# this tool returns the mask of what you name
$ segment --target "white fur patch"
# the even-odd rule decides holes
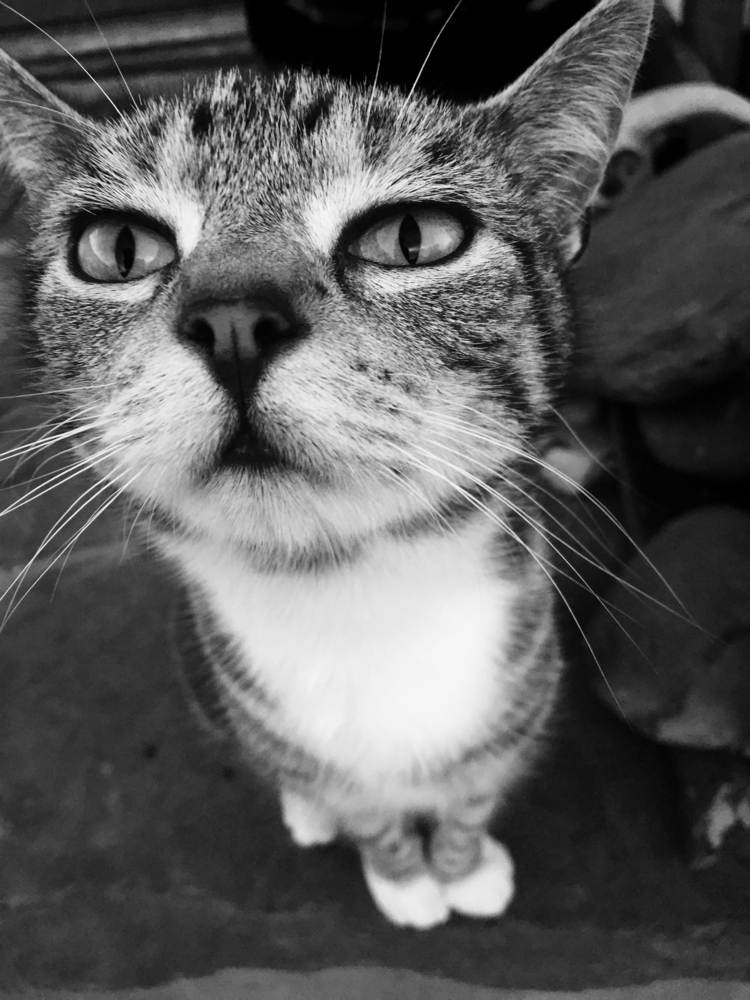
[[[160,220],[174,230],[181,257],[185,258],[195,249],[201,236],[206,208],[199,203],[197,196],[187,191],[183,191],[163,180],[157,187],[142,183],[134,183],[130,195],[133,203],[130,207],[138,209],[146,215]]]
[[[410,881],[395,881],[387,879],[365,865],[364,871],[365,879],[373,899],[381,913],[392,923],[398,926],[409,926],[421,929],[427,929],[446,922],[450,915],[450,910],[445,898],[443,887],[427,872]]]
[[[477,918],[499,916],[506,910],[514,895],[514,868],[510,855],[503,845],[485,835],[482,844],[482,859],[479,866],[469,875],[462,879],[448,883],[444,887],[446,901],[452,911]]]
[[[366,786],[380,788],[384,796],[399,796],[397,777],[417,766],[438,764],[488,735],[510,680],[500,670],[516,585],[494,578],[485,558],[492,525],[480,521],[462,533],[413,541],[385,541],[361,563],[329,573],[261,575],[247,568],[233,555],[196,542],[182,544],[178,556],[189,573],[201,583],[214,609],[236,640],[260,682],[278,702],[287,734],[319,759],[349,769]]]

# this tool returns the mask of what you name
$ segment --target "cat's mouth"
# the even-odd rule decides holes
[[[218,465],[224,469],[244,469],[255,472],[276,472],[290,469],[291,465],[281,452],[248,424],[239,428],[228,440],[218,455]]]

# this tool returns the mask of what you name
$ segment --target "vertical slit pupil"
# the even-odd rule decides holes
[[[130,227],[124,226],[119,232],[115,244],[115,257],[116,265],[120,275],[123,279],[127,278],[131,270],[135,261],[135,239]]]
[[[419,225],[413,216],[409,214],[404,216],[404,218],[400,226],[398,235],[400,248],[405,258],[410,266],[414,265],[418,262],[421,246],[421,231]]]

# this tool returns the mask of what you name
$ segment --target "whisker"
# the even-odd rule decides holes
[[[121,487],[90,516],[82,527],[76,530],[73,536],[49,558],[45,567],[36,577],[21,597],[17,598],[18,591],[41,551],[68,523],[107,489],[111,487],[112,483],[95,484],[87,491],[99,487],[88,500],[76,507],[57,529],[50,532],[13,583],[0,597],[1,604],[12,588],[13,592],[10,599],[10,604],[0,624],[0,630],[4,628],[10,616],[33,589],[54,566],[62,556],[66,559],[75,544],[87,528],[105,512],[132,483],[140,474],[140,470],[125,485]]]
[[[432,518],[445,529],[455,535],[455,529],[446,518],[434,505],[424,493],[412,482],[405,480],[386,466],[382,466],[382,471],[386,473],[391,479],[417,499],[422,507],[427,510]]]
[[[97,479],[69,504],[64,513],[60,515],[44,537],[35,554],[30,560],[29,565],[33,563],[37,556],[62,529],[73,518],[98,495],[111,485],[109,481]],[[72,475],[68,477],[68,481],[74,478],[82,472],[92,468],[94,463],[77,463],[81,467]],[[92,492],[92,498],[82,503],[83,498]],[[99,456],[95,456],[95,461],[99,461]],[[70,468],[64,471],[70,473]],[[1,601],[5,595],[0,597]]]
[[[436,36],[418,72],[415,80],[404,101],[396,119],[396,124],[400,120],[408,105],[418,85],[422,75],[440,38],[460,6],[463,0],[457,0],[457,2],[443,23]]]
[[[562,537],[549,531],[546,526],[533,519],[527,522],[537,530],[556,541],[584,559],[590,565],[619,581],[620,577],[596,558],[590,550],[578,540],[575,545]],[[446,463],[458,471],[462,472],[476,484],[484,486],[502,502],[525,518],[528,514],[514,503],[509,498],[494,491],[490,485],[457,465]],[[507,476],[502,475],[503,481],[536,506],[540,506],[534,497]],[[428,443],[452,454],[461,457],[463,453],[446,445],[438,440],[428,439]],[[564,531],[574,537],[569,528],[549,511],[545,511],[547,517]],[[490,473],[497,474],[497,470],[470,455],[473,464]],[[446,461],[431,453],[429,457],[439,461]],[[559,550],[554,550],[570,565],[569,561]],[[586,584],[587,590],[591,588]],[[422,448],[417,449],[424,452]]]
[[[507,497],[501,494],[485,481],[465,470],[461,467],[417,445],[416,449],[429,458],[465,475],[470,481],[479,486],[509,509],[516,513],[546,541],[557,555],[569,566],[579,579],[577,580],[564,571],[560,571],[551,561],[546,560],[551,570],[559,573],[571,582],[576,583],[588,590],[604,604],[604,600],[596,595],[579,571],[570,562],[550,541],[550,537],[576,551],[573,546],[554,535],[545,526],[530,515]],[[441,443],[429,440],[429,443],[444,447]],[[599,569],[599,564],[594,560],[594,565]],[[454,451],[454,454],[461,454]]]
[[[59,446],[64,445],[68,454],[75,455],[75,439],[88,431],[101,429],[98,421],[56,434],[46,434],[42,438],[25,442],[0,454],[0,462],[15,460],[13,466],[1,481],[0,488],[8,489],[20,485],[27,485],[40,479],[39,473],[47,464],[63,457],[63,452]],[[19,473],[25,464],[49,449],[53,449],[50,454],[35,466],[35,475],[24,479],[22,483],[18,483]]]
[[[701,628],[667,580],[631,535],[615,516],[595,495],[549,463],[545,462],[540,456],[502,440],[494,438],[460,422],[432,416],[433,421],[440,422],[458,432],[504,449],[517,456],[555,474],[571,485],[608,519],[612,525],[621,533],[640,555],[685,616],[685,620],[696,627]],[[460,404],[485,419],[486,415],[466,404]],[[650,601],[656,599],[647,595]]]
[[[153,491],[151,491],[141,504],[131,524],[127,535],[124,539],[123,545],[123,549],[120,561],[122,563],[126,557],[127,549],[139,518],[147,506],[151,505],[153,498]],[[134,498],[131,498],[125,513],[125,522],[129,516],[130,510],[134,502]]]
[[[28,441],[10,448],[0,454],[0,462],[16,458],[23,459],[33,454],[83,433],[91,429],[95,429],[101,426],[99,420],[54,434],[46,435],[39,439]],[[39,428],[30,428],[29,434],[33,433]]]
[[[64,513],[60,516],[49,530],[33,554],[12,582],[0,596],[0,605],[10,595],[9,605],[0,624],[0,631],[4,627],[10,614],[17,605],[16,598],[19,590],[35,562],[44,549],[74,517],[109,485],[108,483],[101,484],[97,482],[91,485],[70,504]],[[87,500],[82,499],[89,493],[93,495]]]
[[[585,558],[578,548],[551,531],[546,526],[483,480],[464,470],[459,466],[419,447],[417,449],[430,458],[466,475],[470,480],[519,516],[542,537],[553,551],[575,575],[575,577],[549,562],[552,571],[589,592],[622,630],[627,637],[639,651],[643,652],[615,614],[615,610],[623,617],[633,621],[632,617],[623,613],[611,602],[596,593],[580,571],[558,547],[554,542],[564,545],[576,554],[580,555],[594,567],[605,572],[610,572],[596,560]],[[533,503],[533,498],[523,490],[518,490]],[[429,442],[443,448],[440,442]],[[458,456],[462,453],[448,449]],[[610,573],[615,579],[619,579],[616,574]],[[494,471],[488,466],[484,466],[489,471]],[[510,486],[515,485],[506,480]]]
[[[24,434],[19,443],[11,445],[0,453],[0,462],[6,462],[15,458],[22,462],[31,454],[65,442],[69,443],[71,439],[82,435],[90,430],[101,429],[102,423],[99,419],[63,429],[68,420],[60,422],[53,418],[32,427],[13,429],[9,429],[6,433],[17,436]],[[41,433],[41,436],[34,436]]]
[[[61,43],[48,32],[30,18],[20,12],[3,0],[0,0],[0,5],[32,26],[56,45],[70,57],[73,61],[85,74],[92,82],[111,105],[119,116],[124,119],[125,116],[112,99],[98,82],[80,61]]]
[[[0,462],[6,461],[31,449],[43,448],[83,433],[90,429],[102,428],[113,422],[112,418],[98,415],[96,420],[85,423],[74,423],[98,408],[98,404],[89,404],[75,409],[64,415],[54,410],[45,420],[29,427],[11,427],[4,429],[0,428],[0,434],[22,436],[19,443],[0,453]],[[33,436],[39,432],[44,432],[37,439]]]
[[[89,14],[107,50],[133,106],[137,108],[137,103],[129,85],[104,33],[89,3],[89,0],[83,0]]]
[[[0,401],[6,401],[18,399],[35,399],[42,396],[52,395],[56,396],[68,394],[78,394],[99,389],[111,387],[117,383],[113,382],[111,383],[97,383],[78,385],[71,387],[63,387],[45,390],[40,389],[27,393],[0,396]],[[37,369],[26,369],[25,373],[33,372],[37,371]]]
[[[480,510],[491,520],[507,534],[533,555],[536,560],[546,564],[550,571],[558,571],[551,561],[538,553],[533,553],[525,541],[489,507],[483,503],[449,477],[440,473],[429,464],[421,462],[404,449],[399,449],[415,467],[427,472],[449,485]],[[429,456],[450,467],[451,463],[445,462],[437,456]],[[490,487],[481,480],[476,480],[478,484],[491,491]],[[540,537],[547,539],[545,535],[540,532]]]
[[[383,7],[383,13],[377,65],[366,113],[365,126],[368,127],[373,102],[375,95],[381,67],[387,18],[387,4],[388,0],[384,0]]]
[[[61,110],[33,102],[28,102],[10,98],[1,97],[0,102],[7,104],[11,104],[29,107],[36,109],[43,114],[35,116],[35,120],[46,121],[50,124],[71,128],[84,136],[87,132],[85,125],[85,121],[77,118],[71,114],[67,114]],[[70,120],[60,121],[58,119],[42,117],[53,113],[58,115],[63,118]]]
[[[537,553],[508,525],[501,520],[496,513],[448,477],[441,474],[426,463],[422,463],[415,459],[404,450],[404,455],[418,467],[447,483],[481,512],[493,523],[512,538],[526,550],[550,582],[568,610],[571,617],[582,637],[609,691],[623,718],[627,723],[627,718],[624,713],[584,630],[568,601],[560,589],[549,569],[544,564],[546,560]]]
[[[87,124],[85,119],[80,118],[76,114],[69,112],[40,103],[4,97],[0,99],[4,103],[34,108],[45,113],[52,114],[70,120],[79,129],[85,130]]]
[[[438,456],[417,448],[429,457],[463,474],[520,516],[532,527],[545,538],[553,551],[576,574],[576,580],[558,567],[552,567],[562,576],[589,592],[622,630],[630,642],[648,659],[619,619],[624,618],[634,623],[632,616],[625,614],[614,602],[604,598],[593,589],[582,574],[553,541],[563,546],[643,600],[651,603],[676,616],[704,632],[707,632],[688,614],[684,615],[634,584],[627,581],[599,560],[579,541],[574,545],[538,521],[507,497],[499,493],[483,480],[475,476],[467,470]],[[506,475],[502,475],[503,481],[538,507],[538,502]],[[462,453],[437,440],[429,440],[430,443],[460,457]],[[498,474],[496,469],[470,456],[473,463],[494,475]],[[574,539],[570,529],[550,513],[546,512],[547,516]]]
[[[117,444],[109,446],[93,456],[79,461],[58,472],[51,475],[44,481],[0,512],[0,518],[28,504],[75,477],[85,470],[94,468],[97,462],[120,450],[121,445]]]
[[[528,494],[520,489],[519,482],[524,482],[532,486],[543,496],[555,501],[560,501],[560,495],[538,478],[533,477],[517,469],[513,469],[513,481],[503,474],[503,479],[517,489],[538,506],[538,502]],[[570,508],[569,504],[565,507],[579,526],[595,541],[606,544],[607,539],[597,522],[586,523],[582,517]],[[496,475],[501,474],[497,468],[484,464],[472,454],[472,461],[486,470]],[[547,514],[569,534],[574,537],[569,528],[556,518],[548,510]],[[463,426],[450,424],[451,429],[457,429],[462,433],[467,433]],[[425,414],[436,424],[440,423],[440,419],[434,420],[431,413]],[[463,454],[456,450],[448,449],[457,455]],[[441,447],[448,448],[443,442],[434,442],[439,443]],[[591,513],[587,512],[590,521]]]
[[[63,457],[63,453],[56,451],[46,457],[36,465],[35,470],[36,474],[24,479],[19,483],[14,482],[17,471],[21,468],[30,456],[23,456],[18,459],[6,480],[7,485],[2,486],[3,489],[11,489],[21,486],[27,487],[34,483],[44,483],[50,481],[50,476],[55,474],[54,472],[41,474],[43,469],[49,464]],[[71,446],[68,446],[68,455],[75,459],[75,452]],[[58,472],[70,471],[73,467],[69,464],[65,470],[58,470]]]
[[[579,446],[593,462],[603,471],[611,475],[611,471],[601,460],[585,443],[567,419],[562,414],[559,410],[554,407],[550,407],[551,411],[571,435]]]
[[[115,503],[138,477],[141,472],[137,472],[130,481],[116,490],[114,494],[98,507],[80,528],[76,530],[72,537],[57,551],[50,566],[64,555],[52,593],[51,598],[55,595],[63,572],[76,543],[94,522],[110,507]]]

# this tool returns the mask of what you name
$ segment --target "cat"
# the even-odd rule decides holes
[[[30,327],[42,388],[60,396],[60,420],[76,431],[76,454],[98,477],[150,515],[152,543],[185,585],[184,643],[201,651],[188,671],[196,697],[216,724],[230,732],[250,764],[278,788],[283,821],[297,845],[310,846],[345,837],[357,845],[373,902],[393,924],[429,929],[457,913],[482,918],[503,914],[514,893],[513,860],[487,829],[497,810],[536,763],[551,723],[561,672],[548,542],[540,506],[543,464],[537,457],[572,345],[572,311],[563,275],[581,249],[585,214],[602,177],[648,36],[652,0],[604,0],[515,83],[484,103],[460,106],[421,94],[352,84],[303,72],[245,79],[233,71],[103,121],[91,121],[56,98],[6,55],[0,71],[0,126],[4,167],[25,187]]]

